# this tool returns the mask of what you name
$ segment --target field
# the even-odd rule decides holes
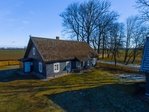
[[[23,57],[25,50],[0,50],[0,61],[8,61],[11,60],[9,61],[16,60],[17,60]]]
[[[117,57],[117,62],[121,63],[125,63],[124,62],[125,51],[123,50],[119,50],[119,55]],[[136,57],[134,64],[140,64],[141,63],[142,55],[142,50],[139,50],[138,55]],[[107,55],[105,52],[105,58],[104,59],[100,58],[102,57],[100,54],[99,58],[102,60],[107,61],[114,61],[114,58],[113,60],[112,56],[107,57]],[[129,65],[130,63],[131,65],[131,61],[133,57],[131,57]],[[132,50],[129,51],[129,54],[132,54],[130,52],[132,52]]]
[[[121,82],[117,76],[117,75],[123,71],[113,70],[115,71],[107,70],[101,68],[100,70],[97,66],[97,69],[94,69],[85,73],[79,74],[73,74],[59,78],[54,79],[46,81],[39,80],[33,77],[27,76],[22,78],[22,76],[18,76],[17,74],[13,74],[9,75],[9,78],[13,78],[13,80],[9,82],[0,82],[0,112],[62,112],[66,111],[71,112],[149,112],[149,104],[137,97],[145,93],[140,93],[139,85],[144,83],[125,82]],[[8,77],[3,77],[6,78]]]
[[[0,50],[0,66],[1,68],[7,66],[14,65],[18,65],[21,63],[17,60],[23,57],[25,50]]]

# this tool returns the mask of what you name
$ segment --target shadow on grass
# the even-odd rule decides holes
[[[0,73],[0,82],[8,82],[18,80],[30,80],[34,79],[34,80],[38,79],[38,78],[31,74],[25,75],[18,74],[18,71],[20,71],[20,69],[13,69],[11,70],[1,70]]]
[[[107,85],[90,89],[85,89],[76,91],[66,92],[54,95],[51,95],[47,97],[60,107],[65,110],[63,111],[72,112],[149,112],[148,108],[145,106],[144,102],[136,97],[135,96],[138,92],[140,95],[140,90],[136,85],[130,84],[132,85]],[[143,90],[141,93],[142,94],[144,94]]]

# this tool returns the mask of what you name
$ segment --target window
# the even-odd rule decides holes
[[[85,67],[85,61],[83,61],[83,67]]]
[[[35,55],[35,51],[36,53],[34,46],[33,48],[33,55]]]
[[[90,66],[90,61],[88,59],[87,64],[87,66]]]
[[[66,63],[66,70],[70,72],[71,70],[71,63],[72,62],[68,61]]]
[[[76,67],[79,68],[81,67],[81,63],[77,61],[76,63]]]
[[[39,72],[42,73],[42,63],[40,61],[38,65],[39,65]]]
[[[54,63],[54,73],[58,73],[60,70],[60,63]]]
[[[93,58],[92,61],[93,66],[95,66],[97,61],[97,59],[95,58]]]

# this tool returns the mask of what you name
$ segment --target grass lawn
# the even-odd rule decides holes
[[[135,83],[122,83],[116,76],[117,72],[113,72],[97,69],[93,70],[93,71],[81,74],[74,74],[54,79],[47,81],[42,81],[37,79],[33,79],[29,78],[28,80],[24,80],[20,79],[9,82],[0,82],[0,112],[61,112],[65,111],[72,112],[149,112],[149,104],[139,99],[136,94],[137,92],[137,88]]]

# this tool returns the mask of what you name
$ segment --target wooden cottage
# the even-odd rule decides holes
[[[97,54],[87,43],[83,42],[74,41],[66,40],[59,40],[58,36],[56,39],[41,38],[37,37],[30,37],[30,38],[24,57],[21,61],[23,62],[23,71],[26,73],[30,73],[30,72],[37,75],[38,77],[42,78],[55,77],[64,74],[72,72],[76,70],[80,70],[94,66],[96,64],[96,60]]]
[[[141,71],[145,73],[146,77],[146,95],[149,96],[149,37],[147,37],[146,40],[144,47],[143,53],[143,57],[141,67]]]

